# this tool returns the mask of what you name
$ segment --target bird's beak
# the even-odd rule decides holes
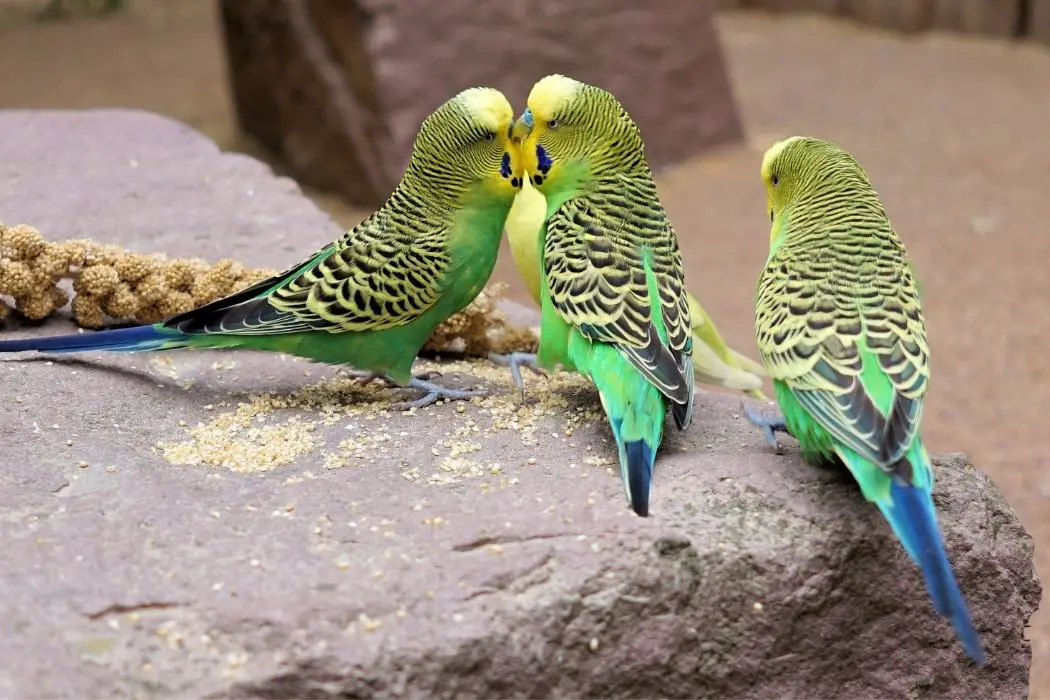
[[[531,109],[527,107],[512,125],[511,130],[511,139],[516,142],[520,143],[530,134],[534,124],[534,119]]]

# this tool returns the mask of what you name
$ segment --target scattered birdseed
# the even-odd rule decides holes
[[[381,620],[373,619],[363,613],[358,616],[358,620],[365,632],[371,632],[376,630],[383,625],[383,621]]]
[[[363,386],[354,378],[342,373],[290,393],[267,392],[248,396],[227,411],[222,403],[209,406],[215,415],[191,428],[184,418],[177,422],[187,435],[185,440],[158,443],[157,448],[166,460],[174,464],[217,466],[243,473],[265,471],[287,465],[324,444],[317,433],[321,427],[339,424],[353,436],[338,441],[321,455],[324,468],[365,467],[378,458],[394,454],[417,441],[415,431],[390,430],[390,404],[412,396],[377,383]],[[589,383],[577,375],[558,372],[546,380],[530,379],[527,384],[529,400],[523,405],[506,369],[485,361],[421,362],[413,370],[417,372],[437,369],[447,376],[459,374],[475,378],[490,393],[469,402],[457,402],[454,414],[439,408],[405,411],[401,416],[422,416],[430,425],[443,420],[449,428],[430,450],[438,464],[423,480],[420,466],[404,467],[400,473],[405,480],[440,485],[454,484],[464,479],[503,476],[498,463],[473,456],[483,452],[486,441],[503,432],[517,432],[523,445],[541,447],[553,440],[564,446],[575,446],[565,441],[579,426],[604,422],[604,416]],[[615,463],[605,446],[599,453],[584,459],[584,463],[599,466]],[[564,422],[559,432],[539,430],[551,418]],[[484,489],[503,488],[518,483],[518,478],[500,479],[499,484],[487,484]],[[285,417],[281,412],[294,409],[299,414]],[[526,463],[533,466],[539,461],[533,456]]]

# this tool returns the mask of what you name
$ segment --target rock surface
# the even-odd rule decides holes
[[[519,408],[503,372],[480,365],[448,365],[443,382],[491,385],[494,396],[468,406],[446,405],[410,414],[387,414],[382,389],[352,389],[329,368],[249,353],[188,353],[2,362],[0,533],[6,556],[0,583],[0,695],[7,697],[563,697],[1026,697],[1030,655],[1023,628],[1040,599],[1029,538],[992,483],[960,455],[940,455],[937,500],[949,551],[992,662],[981,671],[967,663],[948,625],[934,615],[915,571],[876,512],[841,471],[806,468],[795,451],[776,457],[738,415],[738,398],[701,393],[694,428],[669,437],[659,460],[651,519],[630,516],[611,462],[615,457],[592,390],[568,377],[526,380],[534,402]],[[153,115],[112,111],[77,113],[0,112],[0,218],[37,225],[49,237],[85,236],[178,255],[234,256],[254,265],[284,266],[336,233],[336,226],[284,181],[248,158],[223,154],[194,131]],[[68,323],[54,320],[15,333],[66,332]]]
[[[403,170],[421,120],[456,92],[478,84],[499,88],[519,111],[535,81],[556,71],[606,88],[618,95],[644,132],[652,167],[678,162],[717,143],[739,140],[742,134],[713,22],[714,0],[654,0],[642,6],[631,0],[531,0],[527,3],[430,2],[425,0],[260,0],[253,2],[226,0],[220,3],[233,94],[240,126],[282,160],[301,181],[340,193],[359,205],[373,205],[385,198]],[[464,60],[463,47],[470,47],[470,60]]]

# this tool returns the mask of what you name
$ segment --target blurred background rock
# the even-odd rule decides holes
[[[501,87],[518,107],[535,79],[558,70],[613,88],[641,123],[659,170],[661,193],[681,237],[691,285],[732,345],[753,355],[752,286],[766,253],[768,225],[757,171],[761,153],[772,140],[798,132],[823,136],[852,151],[869,172],[922,277],[935,373],[924,427],[931,451],[965,450],[1003,489],[1037,542],[1037,567],[1050,572],[1050,457],[1041,442],[1050,392],[1048,277],[1050,192],[1050,0],[721,0],[715,3],[666,1],[662,19],[618,3],[525,0],[515,3],[360,3],[362,11],[337,13],[337,1],[130,0],[110,12],[106,1],[0,0],[0,108],[138,108],[170,116],[206,134],[223,148],[256,155],[300,181],[310,196],[344,226],[353,226],[397,174],[420,117],[457,90],[475,83]],[[1050,698],[1050,616],[1043,610],[1033,618],[1032,698]],[[511,284],[511,297],[530,303],[505,255],[496,274]],[[712,26],[706,19],[711,5],[721,6]]]

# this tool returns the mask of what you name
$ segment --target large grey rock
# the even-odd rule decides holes
[[[219,5],[233,97],[240,125],[286,165],[300,181],[340,193],[361,206],[381,202],[402,173],[422,118],[458,91],[478,84],[503,90],[516,110],[521,110],[533,84],[545,75],[558,72],[605,87],[618,95],[644,132],[650,164],[657,169],[721,143],[741,140],[742,134],[713,20],[714,0],[652,0],[641,5],[633,0],[539,0],[477,3],[470,0],[224,0]]]
[[[935,616],[916,572],[878,515],[843,472],[805,467],[794,450],[776,457],[737,414],[738,398],[701,393],[694,428],[669,436],[658,463],[651,519],[631,516],[610,463],[616,457],[592,390],[571,378],[527,379],[537,403],[518,408],[503,371],[465,364],[447,367],[444,382],[490,385],[498,394],[468,407],[446,405],[408,415],[385,413],[381,389],[352,390],[338,383],[302,391],[336,370],[250,353],[183,352],[164,355],[4,361],[0,419],[0,538],[5,554],[0,585],[0,696],[16,698],[186,697],[247,698],[424,697],[1017,698],[1026,696],[1030,654],[1023,627],[1040,599],[1030,539],[996,488],[961,455],[940,456],[937,497],[947,544],[992,662],[980,671],[966,661],[948,624]],[[86,236],[179,255],[235,256],[253,264],[281,267],[333,235],[336,227],[295,190],[249,158],[226,155],[188,128],[143,113],[0,113],[0,218],[37,225],[49,236]],[[68,322],[54,320],[15,334],[69,331]],[[197,455],[221,464],[188,464]]]

